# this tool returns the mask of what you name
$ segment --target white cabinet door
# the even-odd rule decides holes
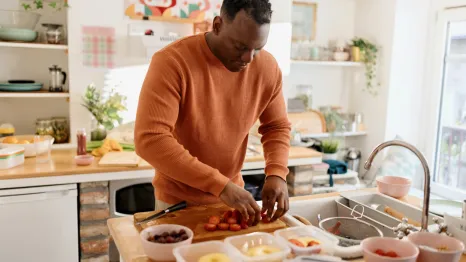
[[[63,262],[77,262],[79,258],[77,189],[63,189],[67,186],[56,186],[60,190],[52,191],[53,187],[47,187],[37,188],[39,192],[35,193],[31,193],[31,189],[35,188],[12,190],[7,190],[9,195],[0,194],[0,261],[28,262],[32,261]],[[27,194],[21,194],[21,191],[28,191]],[[75,188],[77,185],[70,185]],[[39,190],[44,188],[48,190]]]

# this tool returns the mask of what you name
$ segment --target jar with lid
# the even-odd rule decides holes
[[[86,146],[87,141],[86,132],[85,128],[81,128],[77,130],[77,155],[86,155],[87,153],[87,144]]]
[[[49,135],[53,137],[54,137],[54,133],[53,122],[51,119],[37,119],[36,124],[36,135]]]
[[[5,123],[0,125],[0,138],[8,136],[13,136],[15,132],[15,129],[13,125],[8,123]]]
[[[69,129],[68,122],[67,118],[63,117],[54,117],[53,119],[52,117],[53,123],[54,135],[55,143],[65,143],[69,141]]]

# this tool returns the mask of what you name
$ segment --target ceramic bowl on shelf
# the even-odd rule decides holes
[[[7,41],[11,41],[30,42],[34,42],[37,38],[38,34],[37,31],[32,30],[28,29],[10,28],[0,28],[0,40]]]
[[[339,62],[348,61],[349,57],[349,53],[347,52],[334,52],[333,57],[334,60]]]
[[[157,261],[175,261],[176,259],[174,255],[173,250],[178,247],[183,246],[190,245],[192,242],[194,234],[192,230],[184,226],[173,224],[162,224],[160,225],[152,226],[145,229],[141,231],[140,236],[143,248],[146,255],[151,259]],[[179,232],[180,230],[184,230],[189,238],[180,242],[172,243],[158,243],[150,241],[149,242],[149,238],[157,235],[161,235],[166,232],[170,233],[174,231]]]
[[[21,11],[15,10],[0,10],[0,28],[6,28],[25,29],[34,30],[41,16],[42,15],[32,12]]]
[[[444,235],[434,233],[426,232],[416,232],[408,235],[407,239],[411,242],[419,247],[420,252],[419,257],[419,261],[426,262],[457,262],[460,260],[465,247],[463,243],[455,238]]]
[[[361,247],[363,251],[364,261],[369,262],[416,262],[417,258],[419,254],[419,249],[412,243],[406,240],[399,240],[394,238],[384,237],[372,237],[364,239],[361,243]]]
[[[378,190],[381,193],[390,196],[394,198],[401,198],[407,195],[409,192],[411,185],[411,180],[407,178],[395,176],[381,176],[376,179]]]

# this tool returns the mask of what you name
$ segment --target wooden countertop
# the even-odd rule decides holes
[[[148,262],[153,261],[147,258],[143,250],[138,232],[133,224],[133,216],[109,219],[107,222],[111,235],[117,246],[121,256],[125,262]],[[326,194],[321,194],[290,198],[290,201],[294,201],[308,199],[314,199],[339,196],[339,193],[330,193]],[[419,198],[408,196],[401,200],[419,208]],[[365,261],[362,259],[356,259],[350,261],[359,262]],[[466,256],[463,255],[461,262],[466,262]],[[365,189],[368,191],[375,191],[375,189]]]
[[[57,149],[52,151],[52,160],[47,163],[36,163],[36,158],[26,158],[24,164],[13,168],[0,171],[0,180],[30,178],[47,177],[83,174],[132,171],[139,170],[149,170],[154,168],[145,162],[136,167],[102,167],[98,165],[99,158],[96,158],[92,164],[88,166],[77,166],[74,161],[76,153],[76,149]],[[289,158],[293,159],[314,158],[321,157],[321,153],[315,151],[307,148],[297,147],[292,147],[290,150]],[[262,155],[256,155],[254,156],[247,156],[244,163],[255,162],[265,161]]]

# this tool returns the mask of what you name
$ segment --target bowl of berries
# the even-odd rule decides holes
[[[193,239],[194,234],[192,230],[184,226],[172,224],[162,224],[158,225],[152,226],[141,231],[140,235],[144,251],[149,258],[156,261],[174,261],[175,259],[173,252],[173,249],[177,247],[191,244]]]
[[[419,249],[412,243],[407,240],[399,240],[394,238],[384,237],[371,237],[365,239],[361,242],[361,246],[363,251],[365,261],[368,262],[416,262],[417,258],[419,254]]]

